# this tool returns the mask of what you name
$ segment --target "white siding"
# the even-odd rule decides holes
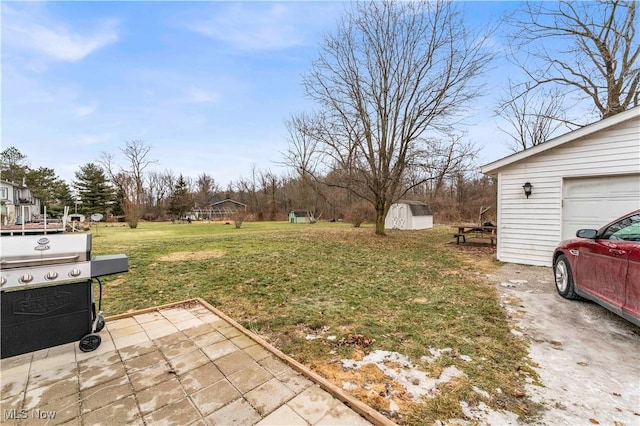
[[[640,119],[634,118],[612,127],[569,142],[520,161],[515,162],[500,169],[498,173],[498,230],[497,253],[498,260],[517,263],[545,266],[551,265],[552,251],[562,238],[562,184],[564,178],[640,174]],[[526,200],[522,186],[525,182],[530,182],[533,186],[533,194]]]
[[[391,205],[391,206],[385,218],[385,229],[410,229],[411,225],[409,221],[411,220],[411,216],[409,206],[403,203],[395,203]]]
[[[385,219],[385,229],[415,230],[431,228],[433,227],[433,216],[429,215],[425,216],[413,216],[409,205],[404,203],[394,203],[390,208]]]
[[[417,230],[433,228],[433,216],[413,216],[413,225],[411,229]]]

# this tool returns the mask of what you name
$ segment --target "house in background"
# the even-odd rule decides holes
[[[640,106],[628,110],[486,165],[481,168],[482,173],[497,177],[497,260],[508,262],[551,267],[553,249],[562,240],[574,237],[577,230],[584,228],[597,229],[621,215],[640,208]],[[526,186],[530,188],[529,195],[525,193]]]
[[[35,197],[27,187],[25,183],[19,184],[12,182],[0,180],[0,214],[2,218],[2,224],[6,225],[13,224],[21,224],[24,222],[31,222],[32,218],[39,216],[41,209],[41,201]]]
[[[405,200],[400,200],[391,205],[385,220],[385,229],[417,230],[422,229],[433,228],[433,215],[430,206],[422,202]]]
[[[302,210],[299,209],[295,210],[290,210],[288,215],[289,219],[289,223],[309,223],[311,222],[312,214],[306,210]]]

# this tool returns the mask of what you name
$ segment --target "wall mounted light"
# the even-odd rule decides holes
[[[530,182],[526,182],[523,186],[524,193],[527,199],[529,198],[529,197],[532,193],[532,189],[533,187]]]

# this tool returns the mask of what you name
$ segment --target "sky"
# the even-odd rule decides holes
[[[151,147],[152,170],[172,172],[194,178],[203,173],[210,175],[222,188],[241,177],[249,177],[252,169],[287,173],[282,163],[288,136],[284,120],[314,107],[305,95],[301,78],[317,57],[324,35],[333,31],[346,5],[339,2],[205,2],[120,1],[100,2],[1,2],[1,85],[2,150],[13,145],[26,156],[31,168],[49,167],[70,184],[82,165],[98,161],[104,152],[113,154],[117,164],[126,164],[120,151],[127,141],[139,140]],[[498,120],[490,113],[510,71],[503,58],[486,77],[487,94],[470,106],[466,138],[480,147],[478,167],[510,154],[507,136],[498,129]],[[518,6],[517,2],[464,2],[462,6],[474,25],[483,25]],[[503,50],[502,39],[497,35],[493,46],[499,53]]]

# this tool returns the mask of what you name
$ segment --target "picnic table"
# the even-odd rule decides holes
[[[453,237],[456,238],[456,244],[459,244],[461,238],[463,243],[467,243],[466,239],[467,237],[476,238],[485,238],[490,240],[491,245],[495,244],[497,232],[497,226],[474,225],[470,225],[466,224],[464,225],[452,225],[452,228],[457,229],[457,232],[453,234]]]

